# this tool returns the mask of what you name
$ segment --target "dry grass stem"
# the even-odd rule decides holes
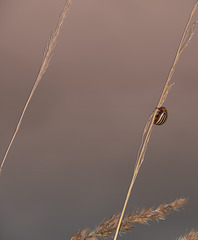
[[[192,230],[186,235],[178,238],[178,240],[198,240],[198,232],[193,230]]]
[[[162,204],[160,205],[156,208],[150,207],[150,208],[137,211],[127,216],[122,222],[119,230],[120,232],[124,232],[129,231],[135,227],[134,224],[138,223],[139,224],[146,224],[150,221],[159,220],[164,220],[167,215],[173,211],[177,211],[187,203],[187,199],[183,198],[181,198],[167,204]],[[105,220],[97,227],[92,231],[88,231],[88,229],[84,229],[76,233],[72,236],[70,240],[82,240],[87,239],[92,240],[96,240],[103,237],[105,238],[107,237],[111,237],[114,232],[115,232],[120,216],[120,214],[116,215],[113,215],[110,219]]]
[[[138,154],[137,160],[133,174],[124,204],[122,210],[120,217],[115,234],[114,239],[115,240],[117,239],[118,234],[122,221],[126,208],[131,192],[132,188],[134,184],[140,168],[144,160],[144,158],[147,146],[150,138],[154,120],[155,116],[157,112],[157,108],[161,107],[164,102],[165,101],[168,94],[174,83],[170,83],[172,77],[177,63],[184,49],[187,47],[193,36],[195,31],[195,27],[197,22],[194,23],[190,26],[191,21],[194,14],[198,6],[198,1],[196,1],[191,12],[188,20],[183,34],[173,63],[169,73],[159,101],[157,107],[148,120],[145,127],[142,139],[142,142],[139,149]]]
[[[67,0],[65,3],[65,5],[59,17],[57,25],[55,30],[50,37],[49,41],[47,44],[44,54],[43,59],[39,72],[32,89],[28,98],[23,109],[22,113],[20,117],[17,125],[13,135],[9,144],[6,151],[0,166],[0,174],[1,172],[3,167],[10,149],[15,138],[18,132],[23,118],[31,99],[39,83],[47,69],[49,65],[54,49],[56,45],[57,41],[62,25],[69,10],[72,2],[72,0]]]

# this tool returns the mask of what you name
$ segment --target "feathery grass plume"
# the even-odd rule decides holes
[[[22,112],[15,130],[8,146],[0,166],[0,175],[3,167],[10,149],[15,138],[18,132],[23,118],[31,99],[39,83],[47,69],[49,65],[54,49],[56,45],[57,41],[62,25],[69,10],[72,2],[72,0],[67,0],[65,3],[64,7],[59,17],[58,22],[56,28],[52,33],[46,47],[44,54],[42,63],[38,74],[32,89],[28,98],[26,102]]]
[[[198,240],[198,232],[193,230],[193,228],[189,233],[184,236],[179,237],[178,240]]]
[[[160,205],[156,208],[150,207],[150,208],[137,211],[127,216],[122,222],[119,231],[122,232],[130,231],[131,230],[136,226],[133,225],[137,223],[140,224],[146,224],[151,221],[158,220],[164,220],[167,215],[173,211],[177,211],[181,208],[187,203],[187,199],[185,198],[179,198],[172,202],[167,204],[162,204]],[[88,231],[88,229],[84,229],[75,233],[71,238],[70,240],[85,240],[83,239],[96,240],[102,238],[111,237],[115,231],[121,214],[117,214],[106,220],[105,220],[97,227],[92,231]]]
[[[193,16],[195,12],[198,7],[198,2],[197,0],[193,7],[188,20],[182,36],[179,45],[176,55],[171,68],[170,70],[165,84],[160,98],[156,108],[147,121],[143,132],[142,141],[140,147],[138,151],[137,160],[135,166],[130,184],[128,190],[122,210],[115,234],[114,239],[115,240],[117,239],[118,234],[126,208],[131,192],[137,176],[140,168],[144,160],[145,155],[148,143],[150,139],[152,129],[156,113],[157,113],[159,107],[161,107],[164,102],[174,83],[170,83],[177,63],[183,51],[188,45],[191,40],[192,40],[195,30],[195,28],[197,21],[195,22],[190,26],[191,21]]]

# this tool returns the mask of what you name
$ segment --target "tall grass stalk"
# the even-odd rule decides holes
[[[139,150],[136,164],[134,170],[133,174],[129,187],[124,204],[122,210],[117,227],[114,237],[114,240],[116,240],[118,235],[118,234],[122,221],[131,192],[140,168],[143,162],[146,150],[151,134],[151,132],[153,125],[156,113],[157,113],[157,108],[161,107],[165,100],[173,84],[170,83],[172,77],[177,63],[181,54],[185,48],[185,46],[186,48],[193,37],[195,30],[195,26],[197,22],[198,21],[195,22],[190,26],[191,21],[194,14],[198,6],[198,2],[197,0],[193,7],[189,17],[185,28],[181,39],[179,45],[174,61],[170,70],[164,87],[159,101],[157,105],[157,107],[151,115],[146,124],[143,135],[142,139],[142,143]]]
[[[59,36],[61,28],[71,6],[72,0],[67,0],[65,3],[64,7],[59,17],[56,28],[52,33],[47,44],[44,54],[42,63],[38,74],[32,89],[28,98],[26,101],[25,105],[22,112],[15,130],[11,139],[8,146],[0,166],[0,175],[2,171],[2,170],[6,160],[8,154],[15,138],[20,128],[21,123],[23,119],[24,115],[31,100],[34,93],[35,92],[38,85],[47,69],[51,60],[52,55],[57,42],[57,40]]]

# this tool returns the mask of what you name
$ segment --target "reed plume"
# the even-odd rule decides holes
[[[198,240],[198,232],[193,230],[192,229],[189,233],[184,236],[179,237],[178,240]]]
[[[124,218],[122,222],[120,227],[119,232],[123,233],[132,230],[135,226],[135,224],[147,224],[151,221],[158,220],[164,220],[168,214],[174,211],[178,211],[181,208],[187,203],[187,199],[185,198],[179,198],[172,202],[167,204],[161,204],[156,208],[152,207],[138,211],[136,211],[133,213]],[[82,240],[86,239],[93,240],[97,240],[101,238],[111,237],[115,231],[121,214],[117,214],[106,220],[105,220],[97,227],[92,231],[90,231],[87,229],[81,229],[83,230],[77,232],[72,236],[70,240]]]
[[[58,39],[58,37],[60,33],[61,28],[69,10],[72,2],[72,0],[67,0],[65,3],[64,7],[59,17],[58,22],[56,28],[52,33],[45,49],[42,63],[38,74],[32,89],[28,98],[26,102],[22,112],[15,130],[9,144],[5,153],[2,161],[0,167],[0,175],[1,173],[8,154],[15,138],[18,132],[25,113],[29,104],[36,89],[43,76],[47,69],[51,60],[52,55]]]

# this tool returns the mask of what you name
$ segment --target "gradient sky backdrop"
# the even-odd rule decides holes
[[[152,0],[148,1],[130,0],[85,0],[74,1],[63,27],[51,63],[34,96],[25,115],[22,125],[9,154],[0,181],[0,240],[59,240],[68,239],[78,230],[85,227],[93,228],[106,218],[121,211],[133,170],[145,122],[158,102],[188,17],[194,2],[185,0]],[[154,127],[144,162],[136,181],[127,209],[127,213],[149,206],[172,201],[179,197],[189,197],[189,203],[183,211],[170,215],[165,222],[154,223],[149,226],[138,226],[129,234],[124,235],[118,239],[158,239],[162,240],[175,239],[193,228],[198,230],[198,194],[197,190],[198,174],[197,142],[198,129],[197,125],[198,113],[198,31],[180,59],[173,77],[175,84],[164,105],[168,110],[169,116],[165,125]],[[26,100],[39,70],[45,46],[50,34],[55,27],[60,12],[64,5],[64,0],[49,1],[45,0],[0,0],[0,27],[1,31],[0,46],[0,109],[1,113],[0,136],[0,155],[2,159]]]

